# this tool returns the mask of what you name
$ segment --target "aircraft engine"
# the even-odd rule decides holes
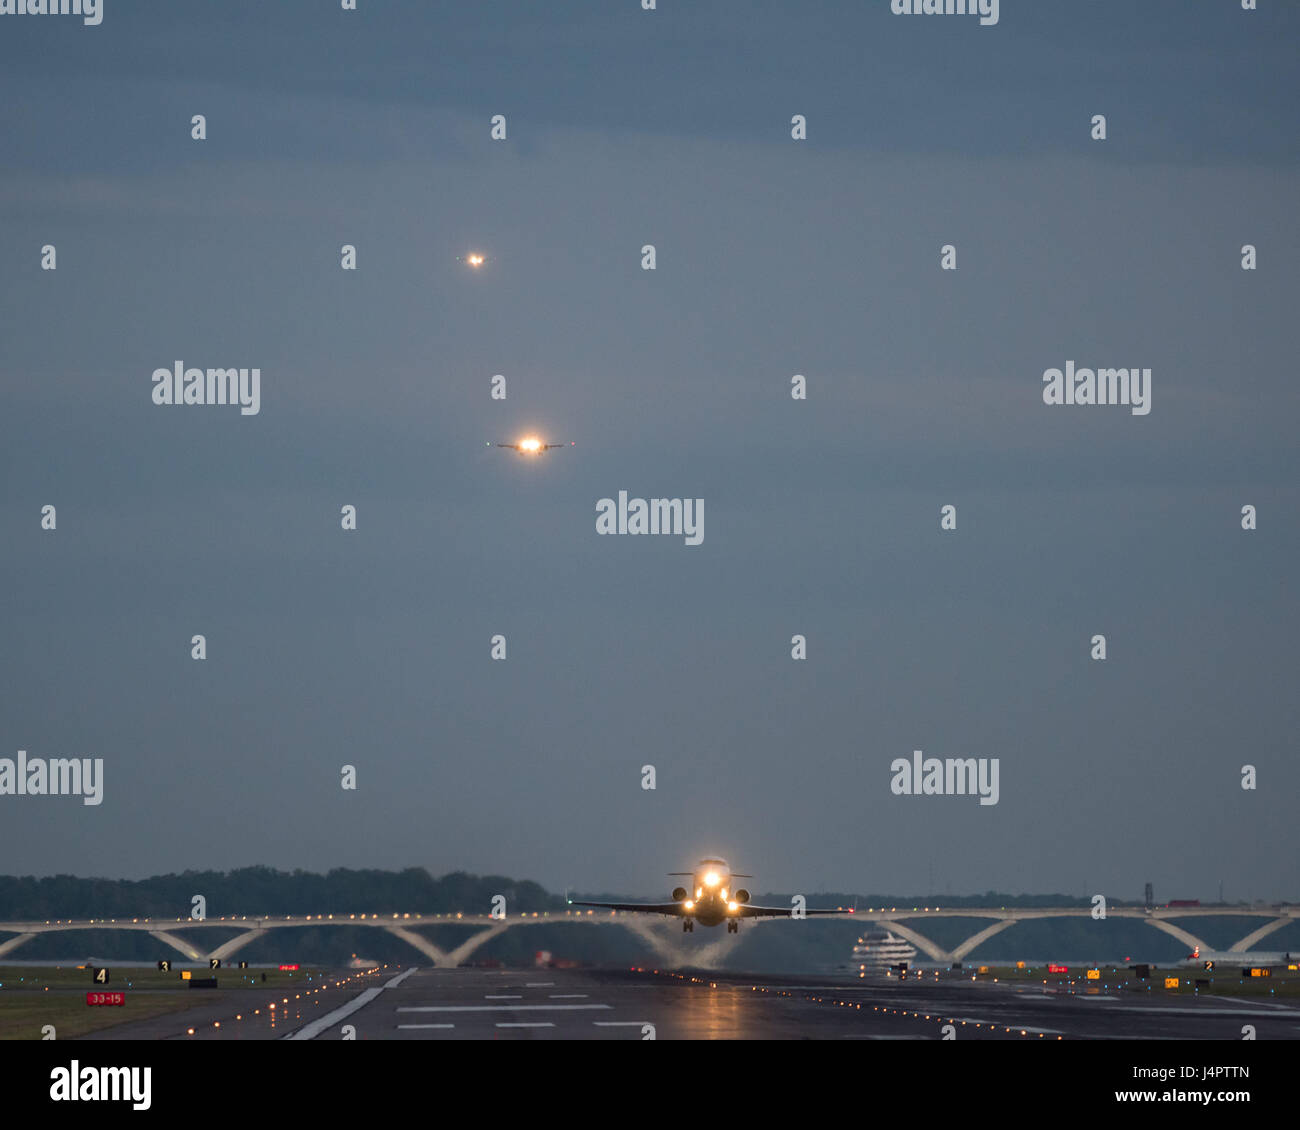
[[[735,901],[740,904],[745,904],[749,902],[750,894],[746,889],[742,888],[735,891],[733,896]]]
[[[675,902],[680,902],[686,899],[687,895],[686,888],[678,887],[672,891],[672,900]]]

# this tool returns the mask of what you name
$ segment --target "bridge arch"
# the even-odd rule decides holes
[[[259,926],[233,937],[209,953],[208,958],[226,959],[266,932],[263,928]]]
[[[908,940],[934,960],[938,962],[949,962],[954,960],[953,955],[944,950],[936,943],[916,930],[897,920],[881,918],[876,920],[883,924],[887,924],[890,929]]]
[[[468,960],[483,944],[512,926],[530,924],[588,923],[622,926],[644,941],[665,962],[718,963],[738,937],[732,934],[703,946],[684,947],[674,936],[678,920],[649,918],[635,913],[523,915],[497,920],[485,914],[316,915],[276,917],[234,916],[213,919],[22,921],[0,923],[0,932],[12,934],[0,943],[0,957],[19,949],[39,934],[85,929],[146,931],[159,942],[192,961],[228,957],[271,930],[323,924],[378,927],[401,939],[436,966],[453,966]],[[1023,920],[1090,917],[1090,907],[926,908],[925,913],[893,908],[870,909],[838,917],[888,926],[935,962],[946,963],[962,960],[984,942]],[[1155,908],[1113,906],[1106,918],[1141,921],[1190,947],[1210,948],[1205,941],[1173,921],[1188,917],[1252,917],[1264,923],[1234,943],[1229,952],[1242,953],[1286,925],[1300,921],[1300,907],[1283,905],[1269,907]],[[983,925],[949,951],[919,930],[908,922],[923,917],[984,919]],[[448,952],[418,932],[418,927],[442,924],[483,927]],[[171,931],[192,931],[206,927],[232,927],[241,931],[206,953]],[[758,923],[782,920],[759,918]]]
[[[1144,919],[1148,925],[1173,937],[1194,948],[1211,948],[1198,938],[1187,931],[1163,919],[1152,916]]]
[[[28,932],[24,933],[20,933],[0,944],[0,956],[4,955],[24,944],[37,936],[35,932]]]
[[[961,961],[969,953],[990,938],[1015,925],[1020,920],[1013,918],[1008,918],[992,923],[987,927],[963,941],[952,952],[953,961]]]
[[[1293,917],[1284,916],[1262,926],[1246,935],[1231,946],[1229,952],[1244,952],[1263,938],[1295,920]]]
[[[185,956],[193,960],[204,960],[203,956],[194,946],[177,936],[162,930],[150,930],[150,935]]]

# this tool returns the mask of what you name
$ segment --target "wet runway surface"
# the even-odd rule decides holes
[[[1180,996],[1158,992],[1070,991],[1035,983],[992,983],[955,974],[906,980],[748,977],[732,974],[674,974],[644,970],[448,969],[414,968],[352,978],[345,986],[249,994],[209,1002],[185,1012],[107,1029],[86,1039],[169,1039],[192,1040],[343,1039],[347,1028],[355,1040],[722,1039],[939,1040],[950,1025],[955,1039],[1046,1041],[1062,1039],[1241,1039],[1243,1026],[1253,1025],[1259,1039],[1300,1039],[1300,1005],[1244,997]]]

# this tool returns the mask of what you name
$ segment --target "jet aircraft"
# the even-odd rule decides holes
[[[531,436],[522,439],[517,443],[496,443],[495,446],[501,448],[512,448],[522,455],[539,455],[550,449],[576,445],[572,441],[566,445],[562,443],[547,444],[536,437]],[[490,447],[494,445],[489,441],[484,445]]]
[[[673,890],[671,903],[612,903],[568,900],[571,905],[597,907],[621,911],[658,913],[683,918],[683,932],[693,932],[695,922],[711,928],[725,922],[729,933],[738,933],[739,919],[749,917],[796,917],[795,907],[762,907],[749,904],[750,894],[747,889],[734,887],[733,880],[753,877],[733,872],[722,859],[703,859],[692,872],[673,872],[670,876],[685,876],[691,879],[691,889],[679,886]],[[836,909],[804,909],[802,913],[808,915],[833,915],[853,912]]]

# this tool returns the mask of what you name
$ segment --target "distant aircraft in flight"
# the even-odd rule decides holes
[[[760,907],[749,904],[749,890],[733,887],[733,880],[753,877],[732,872],[726,862],[720,859],[705,859],[700,862],[694,871],[668,873],[673,876],[689,876],[692,881],[692,890],[678,886],[672,893],[672,903],[611,903],[568,900],[571,905],[597,907],[621,911],[658,913],[683,918],[683,932],[692,932],[696,922],[711,928],[725,922],[729,933],[738,933],[739,919],[747,917],[798,917],[795,907]],[[804,915],[832,915],[854,912],[840,909],[802,909]]]
[[[536,455],[541,454],[550,449],[566,446],[575,446],[574,442],[570,441],[567,445],[562,443],[548,444],[535,437],[527,437],[522,439],[517,443],[496,443],[495,447],[506,448],[511,448],[523,455]],[[487,441],[486,446],[491,447],[494,443]]]

